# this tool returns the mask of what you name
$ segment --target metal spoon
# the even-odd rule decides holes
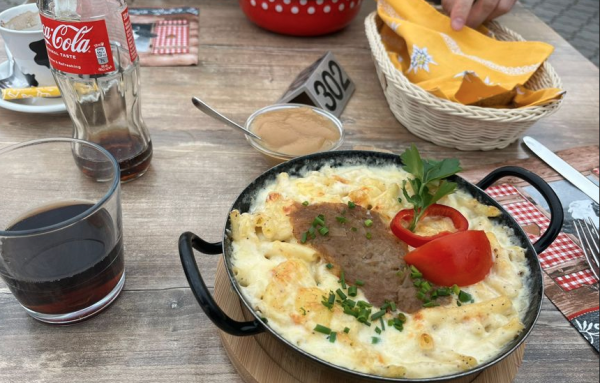
[[[262,140],[260,137],[241,126],[218,112],[212,108],[204,102],[197,97],[193,97],[192,100],[193,104],[200,110],[209,116],[224,123],[229,126],[239,130],[246,135],[258,140]]]
[[[9,76],[5,78],[0,79],[0,89],[19,88],[25,88],[33,86],[37,86],[37,83],[33,77],[33,76],[24,75],[17,70],[14,61],[9,60]]]

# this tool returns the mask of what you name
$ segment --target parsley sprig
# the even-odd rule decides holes
[[[412,174],[414,178],[404,182],[402,191],[404,196],[407,201],[413,204],[415,212],[414,217],[408,229],[414,231],[427,208],[437,202],[442,198],[455,192],[458,184],[445,180],[445,179],[463,170],[461,169],[458,159],[447,159],[440,161],[429,159],[422,159],[418,150],[414,144],[400,156],[404,164],[403,169]],[[413,193],[412,197],[407,190],[407,183],[410,183]]]

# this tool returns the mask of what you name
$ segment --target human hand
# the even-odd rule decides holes
[[[494,19],[510,12],[518,0],[443,0],[442,5],[446,12],[451,15],[453,29],[458,31],[462,29],[465,25],[473,28],[477,28],[486,21]]]

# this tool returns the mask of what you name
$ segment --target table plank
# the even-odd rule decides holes
[[[374,3],[367,1],[359,18],[347,29],[334,35],[313,39],[290,38],[263,31],[246,20],[234,0],[135,0],[132,5],[172,6],[191,5],[200,7],[200,65],[196,67],[142,68],[143,112],[153,138],[155,155],[150,172],[140,180],[123,186],[123,202],[127,271],[127,281],[124,293],[106,312],[90,321],[73,327],[57,328],[38,323],[28,317],[0,281],[0,382],[59,381],[129,381],[240,382],[220,345],[217,333],[194,301],[180,266],[176,241],[180,233],[190,229],[208,240],[219,241],[230,204],[249,182],[268,168],[267,163],[250,148],[243,137],[196,111],[189,100],[192,95],[199,96],[236,120],[242,121],[255,110],[276,101],[299,72],[331,48],[356,84],[357,90],[342,117],[348,133],[345,149],[361,144],[399,152],[410,142],[416,142],[427,157],[459,157],[467,169],[530,156],[518,142],[503,151],[467,153],[435,146],[414,137],[395,120],[386,103],[375,72],[362,21],[374,8]],[[557,49],[551,61],[562,77],[569,94],[562,110],[554,116],[537,124],[529,131],[555,150],[598,144],[598,69],[528,11],[519,6],[514,13],[504,18],[503,22],[526,37],[551,42]],[[517,382],[586,382],[598,380],[598,356],[550,303],[545,302],[540,323],[533,332]],[[67,115],[43,116],[17,113],[0,109],[0,147],[29,139],[70,135],[72,127]],[[197,255],[208,285],[212,287],[217,262],[216,256]],[[7,57],[0,46],[0,61]]]

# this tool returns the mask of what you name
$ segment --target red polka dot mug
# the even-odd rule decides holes
[[[278,33],[296,36],[317,36],[332,33],[340,30],[347,26],[357,15],[364,0],[240,0],[240,6],[248,18],[253,22],[263,28]]]

